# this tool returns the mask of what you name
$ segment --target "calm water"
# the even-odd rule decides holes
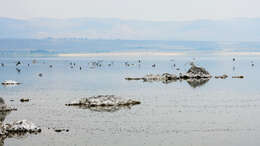
[[[190,146],[194,145],[207,146],[242,146],[246,145],[255,146],[260,145],[260,102],[259,78],[260,70],[260,57],[236,57],[236,61],[232,62],[232,57],[202,57],[194,59],[197,64],[204,67],[213,75],[229,74],[229,78],[224,80],[213,78],[203,85],[196,87],[192,87],[185,81],[179,81],[166,84],[160,82],[126,81],[124,77],[140,77],[150,73],[154,74],[167,72],[174,73],[185,72],[189,67],[188,62],[193,60],[192,57],[156,57],[148,59],[142,59],[140,66],[136,61],[140,58],[123,59],[104,59],[102,67],[96,68],[90,68],[88,62],[100,60],[101,58],[84,59],[56,58],[36,59],[38,63],[32,64],[32,58],[22,59],[23,65],[19,66],[21,72],[17,73],[15,64],[18,59],[0,59],[0,62],[5,63],[5,67],[0,67],[0,81],[11,79],[23,83],[15,87],[8,87],[0,86],[0,95],[9,106],[17,107],[18,111],[12,112],[5,117],[5,122],[26,119],[32,121],[43,129],[42,133],[35,135],[28,135],[21,137],[5,139],[4,145],[55,145],[59,146],[68,145],[110,146],[135,145],[157,146],[162,145]],[[113,112],[96,111],[74,107],[68,107],[64,105],[72,100],[99,94],[114,94],[126,98],[134,98],[140,100],[142,104],[127,108],[120,109]],[[69,129],[69,132],[56,133],[52,128],[62,128]],[[19,98],[31,98],[29,103],[20,103]],[[245,79],[232,79],[231,75],[244,75]],[[182,70],[178,71],[171,66],[175,63]],[[124,65],[125,60],[132,64],[129,68]],[[74,69],[70,68],[70,62],[76,62]],[[254,61],[255,67],[251,66],[250,61]],[[38,77],[39,73],[43,73],[43,77]],[[156,68],[151,67],[155,62]],[[80,65],[83,70],[78,70]],[[113,61],[112,66],[108,66]],[[48,67],[53,64],[53,68]]]

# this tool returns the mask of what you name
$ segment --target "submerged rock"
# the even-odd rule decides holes
[[[78,101],[75,101],[65,105],[68,106],[84,106],[91,107],[104,106],[102,107],[111,106],[129,106],[139,104],[142,102],[136,100],[130,99],[127,100],[120,97],[118,97],[114,95],[99,95],[97,96],[93,96],[86,98],[82,98]]]
[[[241,75],[242,76],[232,76],[232,78],[241,78],[241,79],[245,77]]]
[[[2,82],[2,85],[17,85],[21,84],[21,83],[11,80],[4,80],[6,81]]]

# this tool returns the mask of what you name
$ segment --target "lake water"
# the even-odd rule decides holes
[[[5,122],[26,119],[34,123],[42,128],[42,132],[36,135],[32,134],[14,138],[8,138],[4,140],[4,145],[9,146],[18,145],[22,146],[35,145],[49,145],[62,146],[66,145],[113,146],[131,146],[136,145],[159,146],[191,146],[195,145],[204,146],[242,146],[246,145],[259,146],[260,130],[260,92],[259,88],[260,58],[249,56],[237,57],[234,63],[231,56],[221,57],[222,56],[200,57],[195,58],[186,56],[166,57],[141,58],[143,63],[138,64],[138,58],[58,58],[36,58],[36,64],[32,64],[33,58],[19,59],[23,64],[17,67],[22,71],[18,73],[15,65],[18,60],[14,58],[0,59],[6,65],[0,68],[0,81],[9,80],[15,80],[23,84],[13,87],[0,86],[0,95],[9,106],[15,107],[19,110],[9,113],[5,118]],[[205,67],[212,75],[228,74],[228,78],[223,80],[213,78],[201,86],[191,86],[185,81],[179,81],[166,84],[161,82],[127,81],[124,77],[141,77],[151,73],[156,74],[185,72],[189,69],[189,61],[194,61],[197,65]],[[100,94],[112,94],[127,98],[133,98],[141,101],[141,105],[136,105],[130,108],[122,108],[112,112],[100,111],[64,106],[73,100]],[[93,68],[87,63],[99,60],[103,60],[101,67]],[[52,128],[60,128],[69,129],[69,132],[55,132]],[[244,75],[245,79],[232,79],[231,75]],[[21,103],[19,98],[31,98],[30,102]],[[76,62],[75,66],[71,68],[70,62]],[[135,65],[125,66],[126,61]],[[250,66],[252,60],[255,67]],[[151,64],[157,64],[154,69]],[[177,64],[175,69],[172,65]],[[49,65],[54,65],[50,69]],[[175,70],[180,67],[180,71]],[[39,77],[40,72],[43,76]]]

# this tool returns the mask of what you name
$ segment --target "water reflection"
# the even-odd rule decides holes
[[[203,86],[204,85],[211,79],[209,78],[204,78],[200,79],[189,79],[185,80],[188,84],[189,85],[194,88]],[[178,80],[163,80],[159,81],[161,80],[145,80],[144,82],[152,83],[155,82],[160,82],[164,84],[168,84],[177,82]],[[180,81],[180,82],[183,80],[179,80]]]
[[[206,84],[210,79],[209,78],[205,78],[203,79],[190,79],[186,80],[189,85],[194,88],[202,86]]]
[[[90,111],[99,112],[114,112],[125,109],[129,109],[128,110],[132,108],[132,106],[128,105],[130,106],[78,106],[78,108],[83,109],[89,109]]]

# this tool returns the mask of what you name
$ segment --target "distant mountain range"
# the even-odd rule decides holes
[[[17,39],[28,39],[51,38],[62,38],[79,39],[83,40],[88,39],[111,39],[134,40],[182,40],[205,41],[260,41],[260,18],[243,18],[224,20],[207,20],[185,21],[166,21],[162,22],[129,20],[92,18],[55,19],[44,18],[26,19],[27,20],[4,18],[0,18],[0,39],[8,38]]]

